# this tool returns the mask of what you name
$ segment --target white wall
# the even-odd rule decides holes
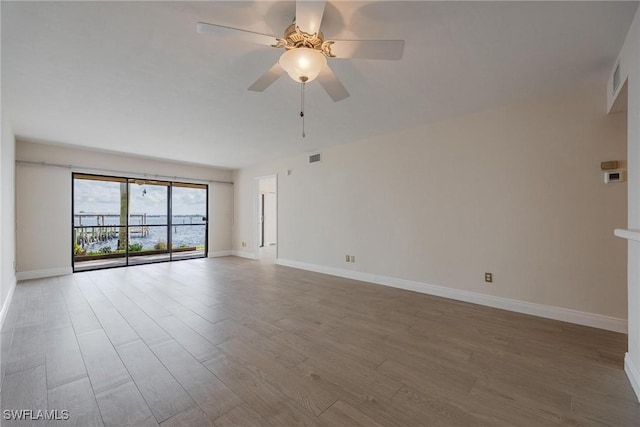
[[[277,195],[273,192],[268,192],[270,193],[265,193],[264,202],[265,207],[264,211],[265,227],[265,246],[276,244],[277,240]]]
[[[612,235],[613,229],[626,223],[626,183],[604,184],[599,162],[607,160],[626,160],[626,119],[624,114],[606,115],[606,86],[595,86],[525,104],[504,107],[325,150],[321,163],[311,164],[302,156],[235,171],[235,195],[234,250],[241,251],[240,241],[253,242],[252,190],[254,177],[278,173],[278,263],[399,286],[616,330],[626,329],[627,305],[626,294],[625,243]],[[484,284],[484,272],[494,273],[494,284]],[[356,264],[345,263],[345,254],[356,255]]]
[[[0,269],[0,326],[6,314],[12,293],[15,287],[16,279],[14,264],[16,257],[15,244],[15,139],[9,121],[4,113],[2,119],[2,129],[0,151],[0,245],[1,252]]]
[[[628,175],[629,179],[628,192],[628,228],[631,233],[625,233],[630,239],[628,243],[628,304],[629,320],[628,324],[629,344],[628,352],[625,358],[625,369],[637,396],[640,400],[640,8],[637,12],[620,55],[620,62],[623,73],[622,78],[627,77],[627,103],[628,129]],[[610,93],[609,100],[609,105],[613,104],[613,98]]]
[[[17,190],[17,269],[19,278],[42,277],[69,273],[71,269],[71,201],[72,171],[91,171],[19,164],[17,168],[16,186]],[[18,141],[16,150],[16,159],[24,161],[43,162],[122,171],[134,171],[140,174],[186,177],[203,180],[231,181],[232,173],[227,170],[118,155],[80,149]],[[229,254],[231,247],[231,236],[233,185],[213,183],[209,185],[209,256]]]

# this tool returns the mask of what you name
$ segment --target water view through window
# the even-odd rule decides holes
[[[201,257],[205,257],[207,252],[208,186],[201,184],[178,183],[145,179],[133,179],[81,174],[73,174],[73,270],[77,271]]]

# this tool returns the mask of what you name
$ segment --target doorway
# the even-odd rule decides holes
[[[275,264],[277,257],[277,175],[256,178],[257,208],[257,239],[256,258],[265,263]]]

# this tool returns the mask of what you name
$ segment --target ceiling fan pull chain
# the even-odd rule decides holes
[[[301,110],[300,115],[302,119],[302,135],[303,139],[306,136],[305,133],[304,108],[304,99],[305,85],[305,81],[301,81]]]

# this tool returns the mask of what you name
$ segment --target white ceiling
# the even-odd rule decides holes
[[[2,2],[2,82],[3,114],[9,114],[16,135],[25,139],[75,145],[140,155],[233,168],[343,143],[543,95],[579,85],[606,81],[637,8],[638,2],[329,2],[322,25],[325,38],[406,39],[405,55],[401,61],[330,60],[330,64],[352,96],[334,104],[316,81],[308,86],[306,96],[306,139],[302,139],[299,113],[300,87],[286,76],[262,93],[248,92],[247,87],[276,62],[282,50],[225,40],[195,33],[197,21],[216,23],[279,36],[294,17],[295,2]]]

